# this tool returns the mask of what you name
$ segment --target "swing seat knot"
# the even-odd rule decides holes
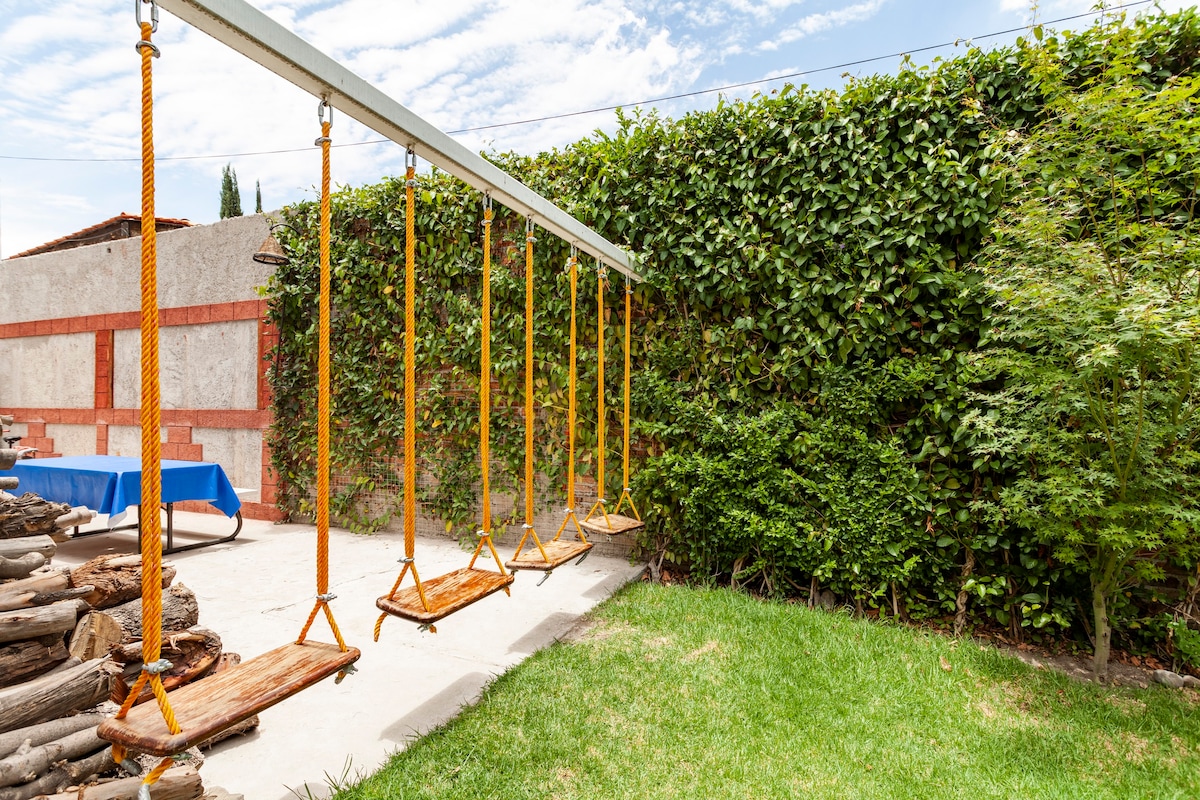
[[[325,593],[316,595],[316,599],[320,602],[325,603],[331,602],[337,598],[337,595],[333,593]]]
[[[161,674],[170,670],[173,666],[172,662],[166,659],[161,659],[155,662],[143,664],[142,670],[151,675]]]

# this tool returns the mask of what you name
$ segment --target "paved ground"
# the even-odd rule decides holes
[[[262,713],[259,731],[216,745],[202,769],[205,784],[244,794],[247,800],[279,800],[328,796],[329,779],[370,773],[414,737],[451,719],[463,705],[475,701],[488,681],[572,629],[589,609],[642,572],[623,559],[592,555],[581,565],[564,565],[539,587],[540,573],[519,573],[510,598],[498,593],[438,623],[438,634],[421,633],[414,624],[388,617],[378,643],[371,642],[377,612],[373,601],[393,584],[403,550],[402,534],[355,535],[336,529],[331,534],[331,588],[338,596],[332,607],[346,642],[363,650],[357,673],[336,686],[331,678]],[[226,649],[248,658],[294,639],[312,607],[315,591],[314,528],[302,525],[280,525],[248,520],[238,541],[166,557],[177,567],[177,579],[197,593],[201,623],[222,635]],[[136,534],[126,531],[73,541],[60,546],[55,564],[74,565],[102,553],[136,551]],[[418,565],[426,578],[465,565],[469,556],[448,540],[418,540]],[[231,522],[220,516],[176,513],[177,545],[185,540],[177,530],[228,532]],[[327,625],[319,617],[309,638],[332,642]]]

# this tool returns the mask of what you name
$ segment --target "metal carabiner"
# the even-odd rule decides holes
[[[322,96],[319,101],[318,108],[318,116],[319,122],[323,125],[325,121],[325,109],[329,108],[329,120],[332,125],[332,107],[327,96]]]
[[[406,169],[410,167],[415,169],[417,162],[417,155],[414,147],[410,144],[406,149],[405,160],[405,165]]]
[[[159,17],[158,8],[156,0],[134,0],[135,4],[135,9],[136,21],[140,30],[143,23],[141,5],[146,4],[151,5],[151,33],[157,32]]]

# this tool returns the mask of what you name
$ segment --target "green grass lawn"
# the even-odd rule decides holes
[[[543,650],[498,680],[455,722],[415,742],[380,772],[336,794],[336,798],[549,798],[599,800],[607,798],[1002,798],[1199,798],[1200,784],[1200,695],[1155,687],[1147,690],[1099,687],[1031,668],[1004,654],[963,641],[795,606],[760,602],[733,592],[639,585],[627,589],[594,612],[596,626],[580,640]]]

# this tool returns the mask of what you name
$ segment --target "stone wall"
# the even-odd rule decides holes
[[[0,412],[15,415],[14,434],[25,436],[21,444],[39,448],[39,456],[102,454],[140,456],[139,404],[140,400],[140,239],[133,238],[0,262],[0,282],[4,287],[6,309],[0,321],[0,363],[6,366],[0,381]],[[265,358],[277,335],[265,321],[265,304],[256,291],[269,277],[273,268],[251,261],[267,234],[267,220],[258,214],[157,234],[164,458],[213,461],[221,465],[234,485],[254,492],[243,498],[246,517],[275,518],[275,482],[263,434],[270,421],[270,397]]]

